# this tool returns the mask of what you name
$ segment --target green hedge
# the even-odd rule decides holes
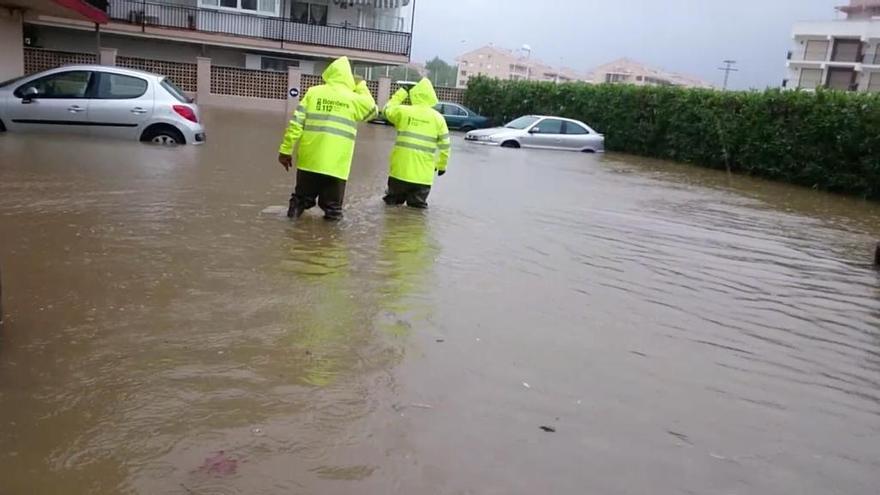
[[[465,104],[500,124],[526,114],[557,115],[584,121],[605,135],[608,150],[691,163],[770,178],[830,191],[856,194],[867,198],[880,199],[880,95],[823,91],[815,92],[769,90],[762,92],[725,92],[712,90],[580,83],[562,84],[508,81],[477,78],[471,80],[465,96]]]

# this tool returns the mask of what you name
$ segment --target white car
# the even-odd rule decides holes
[[[586,152],[605,152],[604,136],[582,122],[576,120],[549,116],[523,116],[501,127],[469,131],[465,137],[465,141],[481,144],[515,148],[523,147],[562,150]]]
[[[0,83],[0,131],[19,132],[65,133],[82,135],[105,136],[150,142],[167,145],[182,144],[202,144],[205,140],[205,130],[201,123],[198,107],[166,77],[136,70],[97,65],[79,65],[57,68],[9,81]]]

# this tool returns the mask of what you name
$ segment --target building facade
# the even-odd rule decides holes
[[[194,64],[198,57],[210,57],[215,65],[286,73],[289,68],[298,68],[305,74],[320,74],[331,60],[343,55],[349,56],[357,67],[405,64],[410,60],[414,0],[310,0],[306,2],[295,0],[106,0],[108,22],[100,27],[100,46],[116,48],[120,57],[135,57]],[[94,23],[51,15],[38,11],[25,11],[23,37],[28,47],[75,52],[94,52],[97,43]]]
[[[587,79],[590,83],[599,84],[605,83],[612,84],[630,84],[640,86],[669,86],[713,88],[712,84],[695,77],[665,71],[645,65],[628,58],[623,58],[602,65],[595,68],[588,74]]]
[[[29,15],[45,15],[55,18],[94,25],[108,22],[105,0],[0,0],[0,66],[0,81],[16,78],[24,74],[24,67],[25,17]],[[96,45],[92,45],[93,52]]]
[[[583,76],[572,69],[564,68],[556,68],[548,65],[524,52],[517,52],[489,45],[460,55],[456,60],[458,67],[457,88],[466,88],[471,77],[482,76],[505,80],[523,80],[553,82],[561,83],[582,80]]]
[[[838,90],[880,92],[880,0],[850,0],[849,5],[837,7],[846,18],[839,20],[804,22],[796,23],[792,32],[794,47],[788,54],[787,77],[783,83],[783,87],[811,90],[822,87]]]

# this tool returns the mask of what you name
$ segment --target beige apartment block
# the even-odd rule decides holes
[[[492,45],[488,45],[461,55],[456,58],[458,69],[457,87],[462,88],[466,87],[470,78],[478,76],[507,80],[524,80],[554,82],[558,83],[583,80],[583,76],[573,69],[552,67],[538,59],[531,57],[529,51],[513,51]]]
[[[612,84],[629,84],[641,86],[672,86],[706,88],[714,88],[712,84],[695,77],[665,71],[645,65],[628,58],[623,58],[599,66],[590,71],[587,76],[588,81],[595,84],[607,83]]]

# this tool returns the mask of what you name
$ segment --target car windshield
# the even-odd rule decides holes
[[[183,91],[178,88],[170,79],[164,78],[161,82],[162,87],[176,99],[183,103],[192,103],[193,100],[185,95]]]
[[[507,128],[521,130],[525,129],[540,120],[536,117],[526,116],[525,117],[521,117],[510,122],[503,127]]]

